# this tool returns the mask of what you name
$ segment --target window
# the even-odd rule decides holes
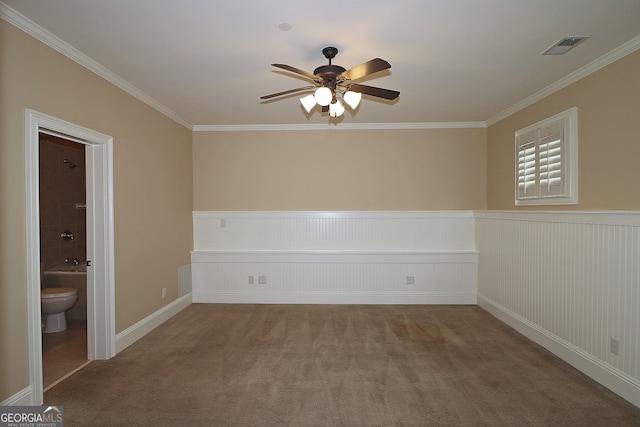
[[[573,108],[520,130],[515,133],[516,149],[516,205],[547,205],[578,204],[577,185],[577,108]]]

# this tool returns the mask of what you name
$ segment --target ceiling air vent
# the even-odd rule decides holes
[[[589,37],[565,37],[541,54],[544,55],[563,55],[571,49]]]

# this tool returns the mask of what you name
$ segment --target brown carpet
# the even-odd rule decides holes
[[[640,410],[595,382],[475,306],[234,305],[214,304],[193,304],[109,361],[96,361],[45,393],[46,405],[64,405],[65,426],[488,426],[617,426],[640,425]]]

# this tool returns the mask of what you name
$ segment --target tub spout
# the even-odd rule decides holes
[[[66,264],[70,264],[79,265],[79,263],[78,259],[74,258],[73,259],[67,258],[66,257],[65,262]]]

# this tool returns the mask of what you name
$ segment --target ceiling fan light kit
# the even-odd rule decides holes
[[[343,95],[344,102],[345,101],[352,109],[356,109],[360,102],[361,101],[362,93],[349,90]]]
[[[314,98],[318,105],[323,106],[328,106],[331,102],[333,98],[334,94],[333,94],[332,90],[327,87],[319,87],[315,92]]]
[[[330,104],[329,107],[329,112],[331,117],[338,117],[340,116],[344,113],[345,109],[341,102],[337,99],[336,101]]]
[[[400,93],[396,91],[358,84],[353,81],[392,67],[388,62],[379,58],[373,59],[348,70],[338,65],[332,65],[332,59],[338,54],[338,49],[334,47],[326,47],[321,51],[328,60],[329,64],[318,67],[314,70],[313,74],[285,64],[273,64],[271,65],[303,76],[313,81],[316,86],[307,86],[263,96],[259,99],[268,99],[297,92],[307,91],[315,89],[314,93],[299,99],[307,113],[311,113],[316,104],[322,107],[322,112],[328,112],[331,117],[339,117],[344,113],[345,107],[337,97],[337,93],[341,94],[344,101],[350,108],[356,110],[363,94],[389,100],[396,99]]]
[[[316,100],[314,95],[310,94],[302,98],[300,98],[301,103],[305,109],[307,113],[310,113],[313,108],[314,108],[316,104]]]

